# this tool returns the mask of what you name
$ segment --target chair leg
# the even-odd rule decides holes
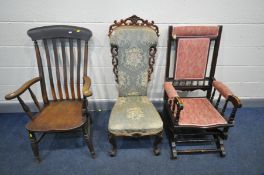
[[[223,157],[225,157],[226,153],[224,149],[223,139],[219,136],[215,135],[214,134],[214,138],[216,139],[216,144],[217,148],[220,152],[220,156]]]
[[[173,141],[173,143],[172,141],[170,147],[171,145],[171,159],[173,160],[177,159],[177,153],[176,146],[176,142]]]
[[[91,154],[93,159],[95,159],[95,153],[94,148],[92,142],[92,130],[89,117],[88,116],[88,120],[87,121],[82,128],[83,130],[84,139],[87,144],[89,150]]]
[[[40,163],[41,159],[40,160],[39,152],[38,143],[34,132],[28,131],[29,133],[29,138],[31,143],[31,147],[36,160],[37,160],[38,163]]]
[[[224,128],[223,131],[223,139],[226,140],[227,140],[228,136],[228,133],[227,135],[229,128]]]
[[[108,137],[109,141],[112,146],[112,148],[109,152],[109,155],[113,157],[116,156],[117,150],[116,140],[114,135],[110,133],[109,132]]]
[[[177,141],[176,140],[177,136],[173,134],[173,135],[174,136],[169,138],[171,150],[171,159],[173,160],[177,159],[177,152],[176,145]]]
[[[164,103],[163,112],[163,119],[164,121],[166,134],[168,138],[171,151],[171,158],[172,160],[177,159],[176,141],[176,137],[173,132],[174,131],[171,131],[168,123],[169,123],[168,119],[167,116],[168,118],[168,113],[166,109],[166,105]]]
[[[153,145],[153,149],[154,155],[158,156],[159,154],[160,156],[160,148],[157,146],[161,143],[162,139],[162,132],[160,133],[159,134],[155,136],[154,144]]]

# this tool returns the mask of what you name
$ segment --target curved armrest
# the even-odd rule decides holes
[[[172,82],[165,82],[164,85],[164,89],[169,99],[170,100],[171,100],[175,97],[179,97],[177,93],[177,92],[172,84]]]
[[[23,84],[20,88],[15,91],[11,93],[6,95],[5,98],[6,100],[10,100],[15,98],[17,97],[26,91],[31,86],[37,82],[41,80],[41,78],[39,77],[35,77],[37,78],[34,78],[30,80]]]
[[[83,79],[83,96],[88,97],[92,96],[92,92],[89,90],[91,85],[91,81],[90,77],[86,76],[84,76]]]
[[[236,96],[234,95],[230,95],[228,98],[229,101],[231,101],[233,105],[237,108],[241,108],[242,106],[240,99]]]
[[[179,119],[181,110],[183,110],[184,105],[183,104],[178,94],[177,93],[177,92],[172,84],[172,82],[165,82],[164,84],[164,88],[165,92],[168,97],[168,104],[173,116],[175,116],[173,120],[174,123],[177,124],[178,124]]]
[[[176,104],[178,109],[181,109],[179,110],[183,109],[183,104],[178,94],[177,93],[177,92],[172,84],[172,82],[165,82],[164,85],[164,89],[167,95],[169,100],[174,102],[174,104]]]
[[[231,101],[234,106],[240,108],[242,106],[240,101],[238,97],[233,94],[233,93],[226,85],[219,81],[215,80],[214,82],[213,80],[213,87],[224,97],[228,100]]]

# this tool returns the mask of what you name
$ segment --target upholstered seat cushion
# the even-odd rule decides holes
[[[214,107],[209,101],[208,99],[204,98],[181,98],[182,101],[184,105],[184,109],[181,111],[179,121],[179,125],[186,126],[192,126],[207,127],[217,125],[222,125],[227,124],[227,122]]]
[[[85,123],[86,119],[86,118],[82,113],[82,102],[78,100],[74,101],[70,101],[64,100],[66,101],[52,102],[40,112],[35,116],[34,120],[30,121],[26,126],[27,129],[31,131],[47,132],[50,131],[61,131],[73,129],[77,128],[81,126]]]
[[[117,136],[136,136],[153,135],[158,133],[163,130],[163,123],[159,114],[153,105],[146,96],[130,96],[126,97],[118,97],[117,101],[114,106],[111,113],[108,126],[109,132]]]

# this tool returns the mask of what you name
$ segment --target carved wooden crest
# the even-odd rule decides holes
[[[148,20],[145,20],[135,15],[134,15],[130,17],[123,20],[122,18],[118,23],[115,19],[114,24],[112,24],[109,28],[109,32],[108,36],[110,36],[112,32],[113,32],[115,28],[122,26],[144,26],[152,28],[156,33],[158,37],[159,35],[159,30],[157,26],[155,24],[154,26],[154,21],[149,22]]]

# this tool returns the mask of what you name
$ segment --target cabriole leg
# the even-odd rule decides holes
[[[158,156],[160,153],[160,148],[157,146],[160,144],[162,140],[162,132],[160,133],[159,134],[155,136],[154,144],[153,145],[153,149],[154,155]]]
[[[113,157],[116,156],[117,148],[115,136],[113,134],[109,133],[108,138],[109,136],[109,141],[112,146],[112,148],[109,152],[109,155]]]

